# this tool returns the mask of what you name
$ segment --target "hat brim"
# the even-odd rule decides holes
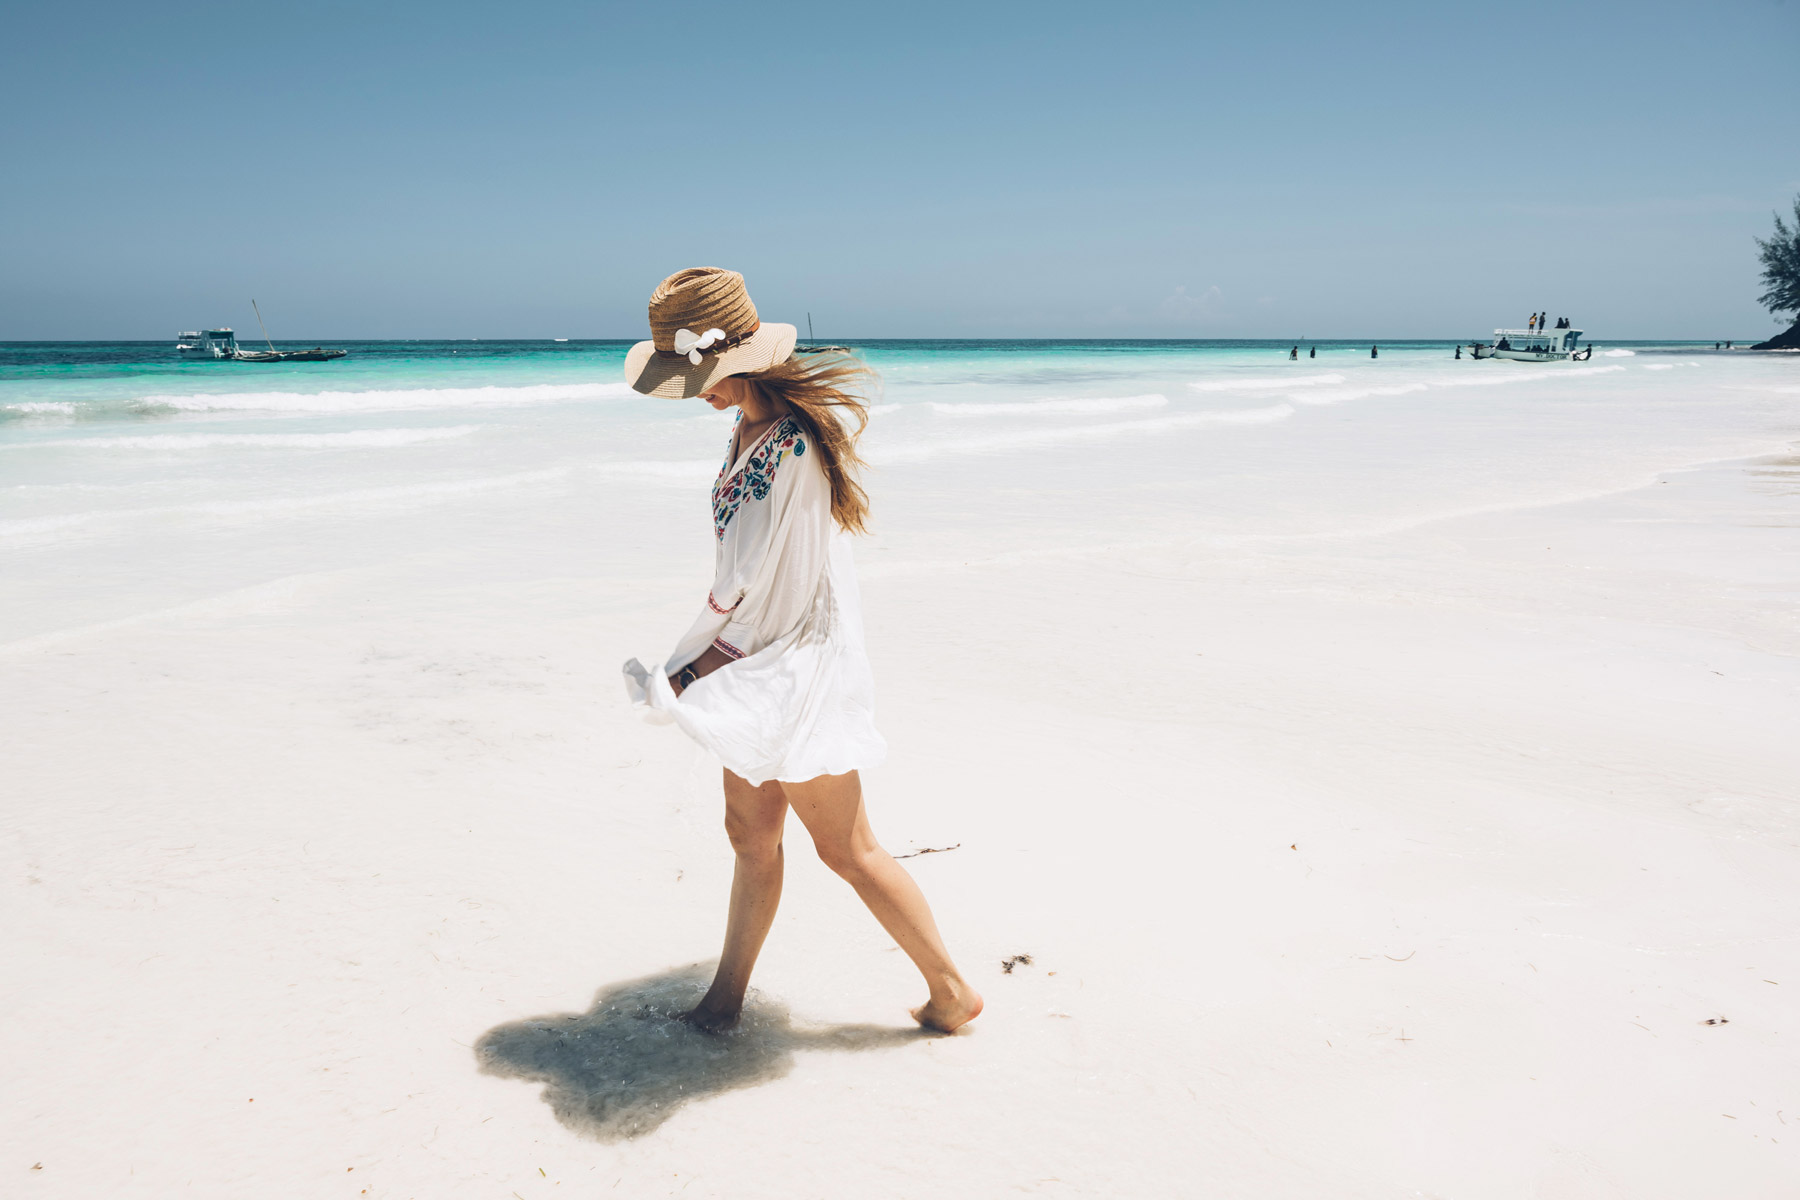
[[[760,370],[784,361],[791,356],[797,341],[797,329],[794,325],[765,322],[751,335],[737,345],[718,353],[704,353],[699,364],[693,364],[685,355],[658,354],[653,341],[638,342],[629,350],[624,365],[625,379],[634,390],[646,395],[667,398],[691,398],[699,395],[727,376]]]

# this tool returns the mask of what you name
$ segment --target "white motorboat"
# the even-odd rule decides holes
[[[178,333],[176,351],[185,357],[196,357],[220,359],[232,359],[237,357],[238,351],[233,329],[226,328]]]
[[[1496,329],[1491,344],[1471,343],[1468,347],[1474,359],[1505,359],[1536,362],[1559,361],[1584,361],[1592,356],[1592,347],[1577,346],[1584,331],[1565,326],[1554,328]]]

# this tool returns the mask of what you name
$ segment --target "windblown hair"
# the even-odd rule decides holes
[[[856,451],[856,443],[868,423],[869,407],[865,394],[879,383],[874,372],[850,352],[833,348],[817,350],[799,349],[788,360],[742,376],[756,388],[763,399],[786,409],[810,436],[830,485],[832,517],[841,528],[850,533],[866,533],[869,510],[868,495],[855,476],[865,464]]]

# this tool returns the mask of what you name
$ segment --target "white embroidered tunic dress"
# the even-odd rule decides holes
[[[629,696],[665,719],[671,719],[733,771],[755,785],[774,780],[801,781],[876,765],[885,756],[886,744],[874,726],[872,677],[864,648],[860,604],[849,538],[831,518],[830,486],[809,436],[793,417],[785,416],[723,467],[712,492],[716,552],[715,579],[702,612],[664,664],[646,669],[635,657],[623,667]],[[733,659],[676,695],[666,677],[700,656],[711,645]]]

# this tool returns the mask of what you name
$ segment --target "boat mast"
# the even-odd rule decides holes
[[[270,352],[274,352],[274,348],[270,339],[267,333],[266,326],[260,316],[260,311],[257,306],[256,301],[252,298],[253,309],[258,317],[259,324],[265,335],[265,342],[268,344]]]

